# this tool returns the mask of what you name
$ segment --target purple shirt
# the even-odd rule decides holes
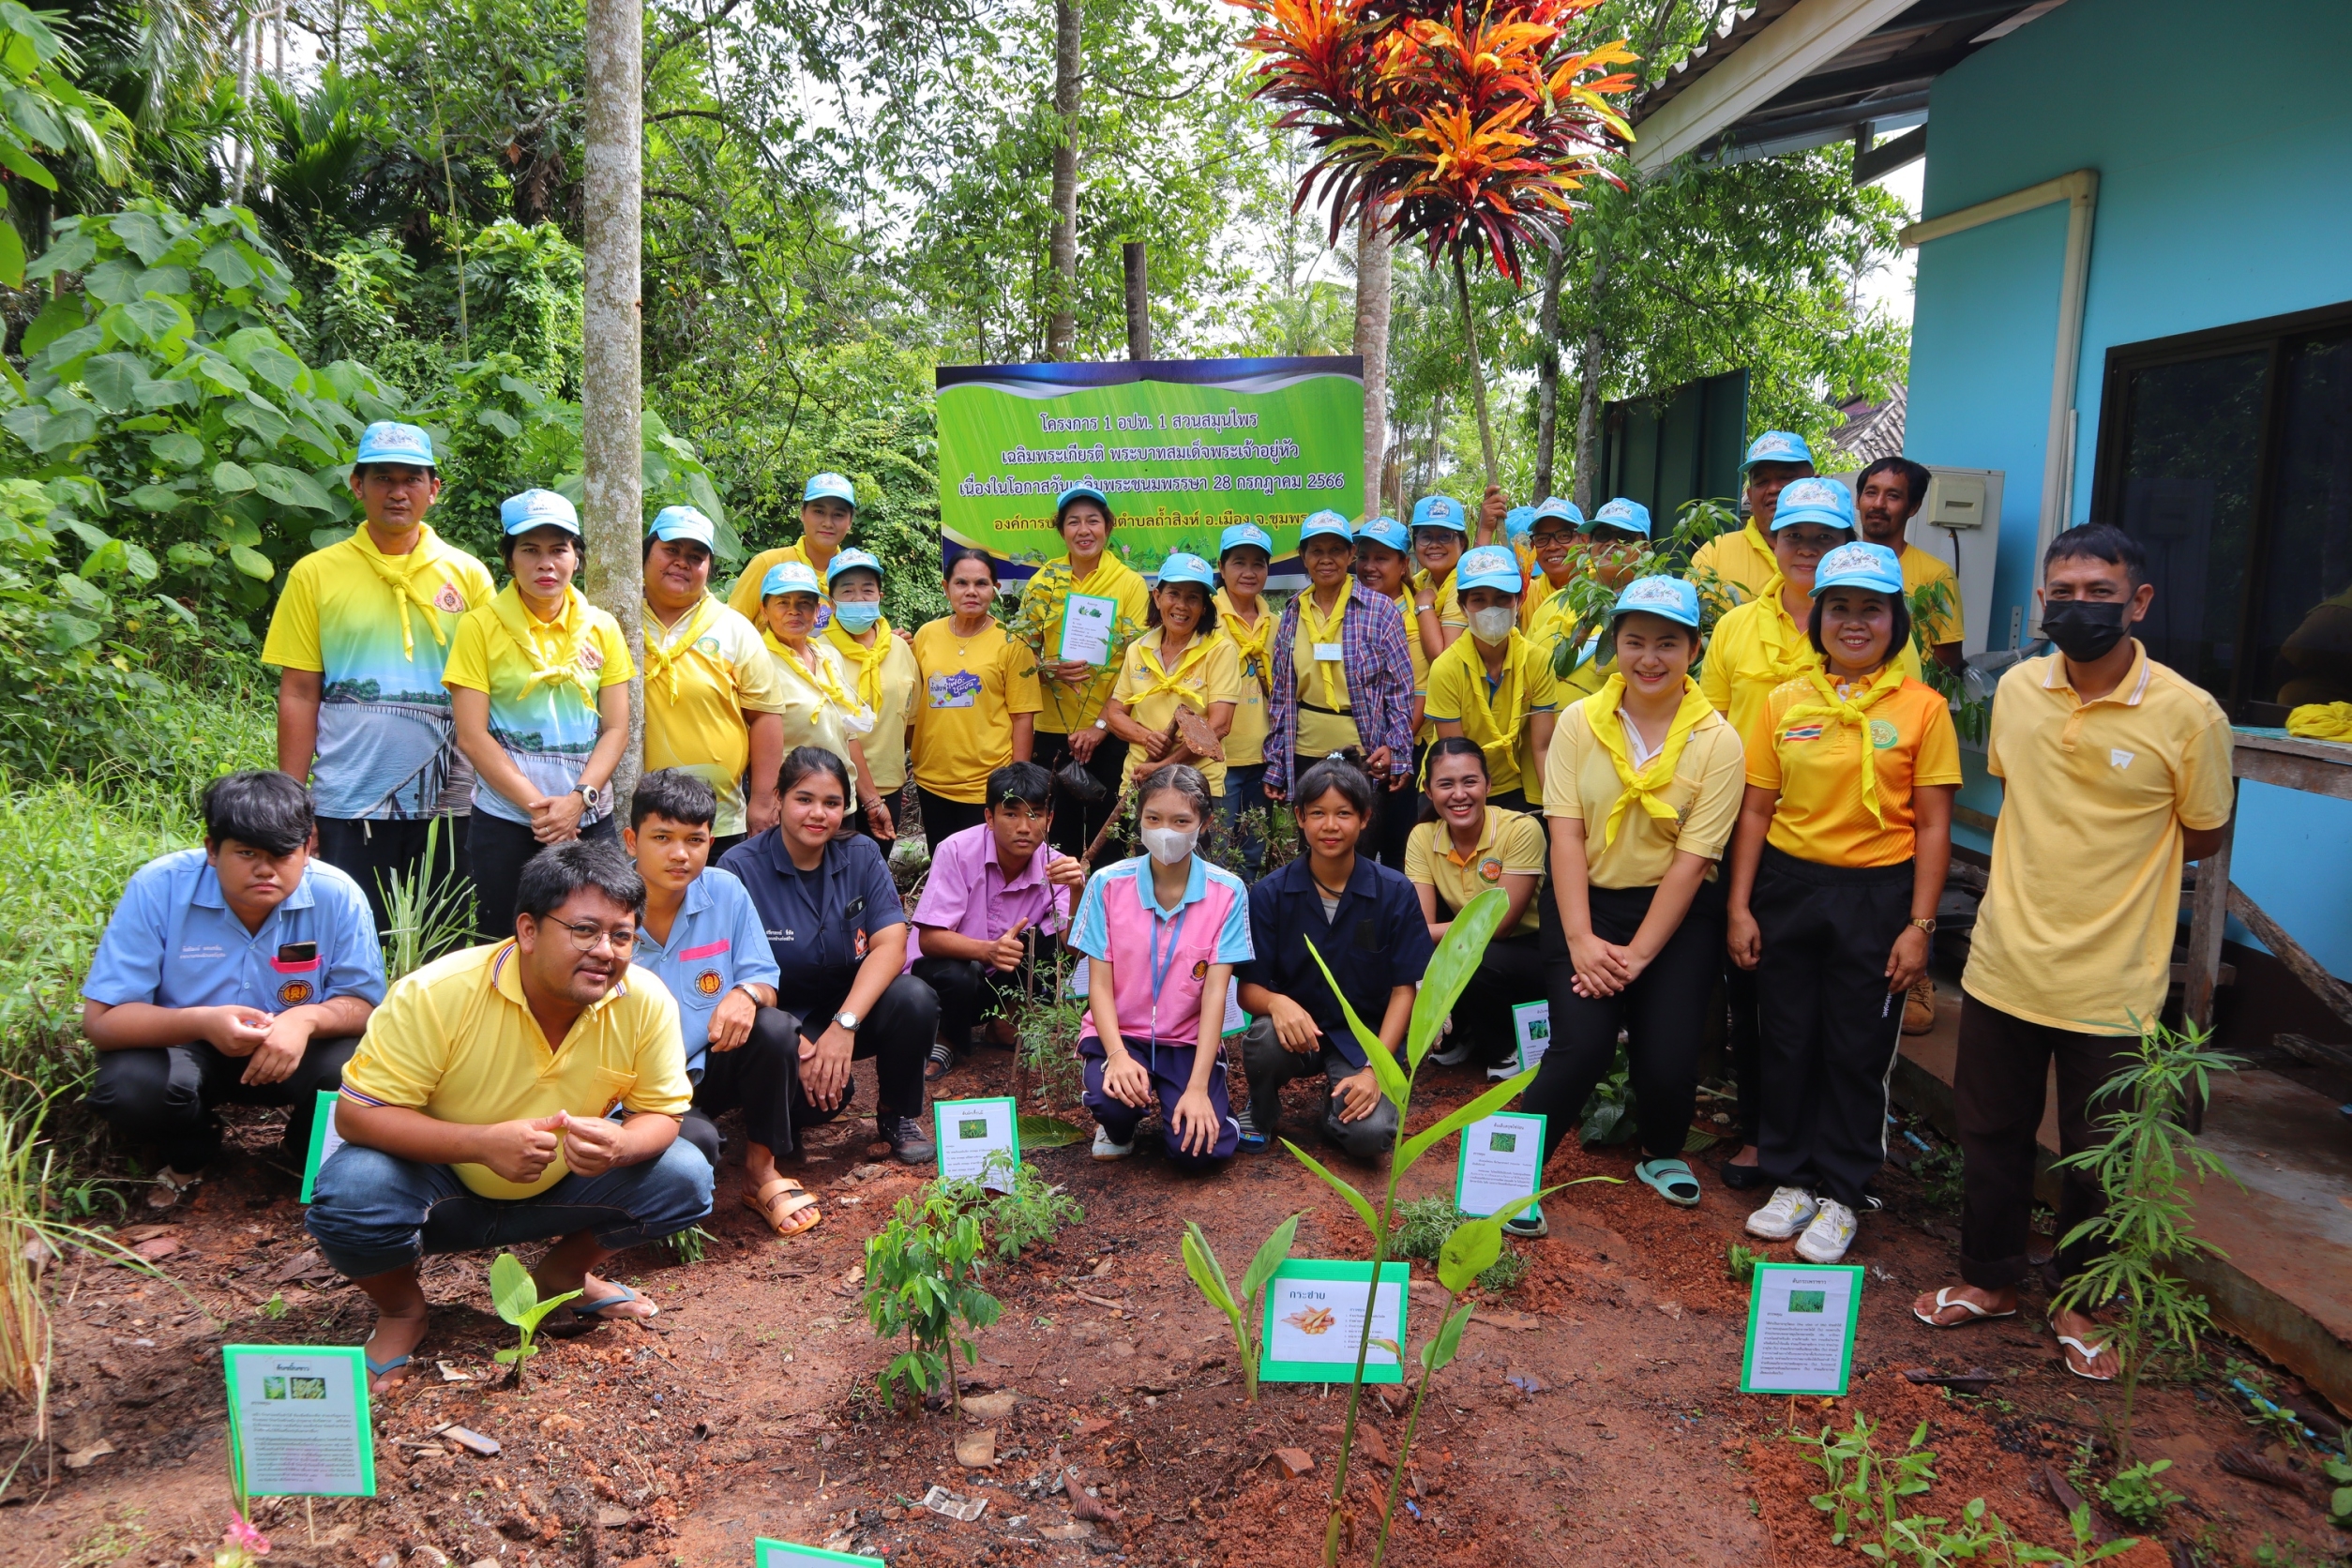
[[[952,834],[936,846],[925,888],[912,917],[918,929],[909,938],[907,968],[921,957],[920,927],[928,926],[983,942],[994,942],[1025,918],[1033,930],[1063,931],[1068,926],[1068,889],[1051,884],[1047,876],[1049,861],[1067,857],[1042,843],[1018,876],[1006,880],[991,828],[985,822]]]

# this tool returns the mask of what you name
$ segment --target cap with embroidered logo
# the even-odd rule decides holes
[[[1888,547],[1864,541],[1844,543],[1826,552],[1817,565],[1812,595],[1817,597],[1830,588],[1858,588],[1878,593],[1900,596],[1905,590],[1899,558]]]
[[[1568,521],[1575,530],[1581,532],[1585,528],[1586,520],[1581,511],[1573,502],[1559,497],[1550,497],[1538,504],[1533,509],[1534,519],[1553,519]]]
[[[788,561],[772,567],[762,580],[760,591],[763,599],[788,594],[802,593],[821,597],[820,586],[814,570],[805,563]]]
[[[1510,508],[1505,514],[1504,522],[1505,536],[1514,539],[1525,538],[1531,534],[1536,509],[1531,505]]]
[[[393,421],[377,421],[366,426],[359,443],[354,466],[373,463],[395,463],[432,468],[437,465],[430,434],[420,427]]]
[[[708,550],[716,548],[716,524],[699,509],[688,505],[671,505],[657,512],[648,530],[649,536],[667,542],[687,541],[701,544]]]
[[[856,503],[854,486],[849,478],[837,473],[825,472],[811,476],[806,483],[803,500],[805,504],[821,499],[837,499],[855,510]]]
[[[1409,554],[1410,543],[1410,535],[1404,524],[1395,518],[1383,515],[1367,520],[1358,527],[1355,537],[1361,542],[1366,542]]]
[[[1058,527],[1063,514],[1075,502],[1080,500],[1093,500],[1108,514],[1110,504],[1108,497],[1100,489],[1091,485],[1081,484],[1067,488],[1059,494],[1056,501],[1056,520]]]
[[[862,569],[871,571],[879,580],[883,577],[883,568],[878,558],[865,550],[851,548],[838,550],[827,565],[824,580],[828,588],[844,570]]]
[[[1700,602],[1696,589],[1686,581],[1662,575],[1638,578],[1622,589],[1611,611],[1611,620],[1635,611],[1654,614],[1696,630],[1701,625]]]
[[[1273,540],[1265,530],[1253,523],[1244,522],[1226,528],[1220,537],[1218,556],[1220,562],[1236,548],[1256,548],[1272,557]]]
[[[1463,505],[1453,497],[1442,495],[1425,496],[1416,503],[1412,510],[1411,524],[1414,528],[1428,527],[1442,527],[1464,533],[1468,533]]]
[[[1741,471],[1743,475],[1757,462],[1780,462],[1812,464],[1813,456],[1803,437],[1794,432],[1780,430],[1767,430],[1749,445]]]
[[[512,536],[543,526],[558,527],[579,538],[582,535],[576,508],[570,501],[559,493],[549,490],[534,488],[509,497],[501,503],[500,517],[504,534]]]
[[[1214,589],[1214,578],[1210,565],[1199,555],[1184,552],[1174,552],[1165,558],[1158,570],[1158,583],[1162,586],[1179,582],[1195,583],[1211,592]]]
[[[1301,542],[1319,536],[1330,536],[1346,540],[1354,537],[1349,521],[1334,510],[1323,509],[1310,514],[1304,520],[1301,529]]]
[[[1460,592],[1481,587],[1516,595],[1523,589],[1524,580],[1515,555],[1508,550],[1491,546],[1474,548],[1461,556],[1455,566],[1455,581]]]
[[[1813,523],[1852,533],[1857,527],[1853,497],[1841,482],[1809,476],[1789,482],[1778,494],[1772,525],[1774,532],[1800,522]]]
[[[1606,526],[1648,538],[1651,535],[1651,520],[1648,506],[1628,498],[1616,497],[1602,505],[1592,515],[1591,525],[1595,528]]]

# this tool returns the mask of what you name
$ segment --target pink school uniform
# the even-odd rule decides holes
[[[936,847],[922,896],[912,917],[918,929],[909,937],[907,971],[921,957],[920,927],[946,929],[978,941],[993,942],[1024,919],[1028,929],[1055,935],[1068,928],[1068,889],[1049,883],[1047,875],[1050,861],[1064,857],[1050,846],[1041,845],[1019,875],[1007,881],[1000,866],[993,834],[986,822],[947,836]]]

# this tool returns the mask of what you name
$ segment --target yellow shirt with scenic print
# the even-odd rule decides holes
[[[1231,730],[1224,739],[1228,766],[1255,766],[1264,762],[1264,744],[1271,731],[1268,701],[1273,663],[1272,641],[1280,619],[1260,597],[1257,607],[1259,616],[1253,626],[1243,627],[1227,591],[1220,589],[1214,597],[1219,619],[1219,634],[1234,643],[1242,677]]]
[[[1550,661],[1515,629],[1506,647],[1502,676],[1490,686],[1477,640],[1466,634],[1431,663],[1425,713],[1432,725],[1442,722],[1459,723],[1464,735],[1486,748],[1490,795],[1525,790],[1531,804],[1540,804],[1542,781],[1535,764],[1532,715],[1552,712],[1558,700]],[[1496,712],[1495,703],[1509,701],[1516,712]],[[1506,751],[1499,747],[1506,731],[1514,737]]]
[[[912,774],[919,788],[961,804],[983,804],[989,774],[1012,761],[1012,716],[1037,713],[1042,706],[1035,656],[991,618],[975,637],[957,636],[951,616],[927,623],[914,636],[913,649],[920,683],[913,716]]]
[[[1749,784],[1780,793],[1766,841],[1787,855],[1815,864],[1846,867],[1894,867],[1914,858],[1917,786],[1957,786],[1962,780],[1956,735],[1944,697],[1916,680],[1907,679],[1869,707],[1862,727],[1819,712],[1802,712],[1820,701],[1811,681],[1789,681],[1768,694],[1743,738]],[[1862,795],[1861,750],[1866,733],[1872,753],[1879,816],[1873,817]]]
[[[1607,837],[1607,824],[1625,788],[1609,750],[1595,734],[1589,706],[1576,700],[1562,708],[1547,758],[1544,814],[1583,822],[1589,884],[1605,888],[1657,886],[1680,852],[1719,861],[1733,833],[1743,796],[1744,759],[1740,738],[1720,715],[1712,715],[1692,727],[1669,781],[1657,797],[1674,809],[1677,821],[1669,823],[1636,805],[1618,817],[1614,838]],[[1605,716],[1600,722],[1624,727],[1621,711]]]
[[[1238,657],[1232,642],[1221,636],[1195,637],[1178,656],[1172,669],[1158,664],[1164,628],[1152,628],[1129,647],[1111,696],[1128,706],[1132,719],[1148,731],[1166,731],[1180,703],[1204,716],[1214,702],[1238,702],[1242,681]],[[1226,762],[1204,759],[1196,761],[1213,798],[1222,794]],[[1140,778],[1159,764],[1148,758],[1142,746],[1129,746],[1129,777]]]
[[[1804,626],[1791,617],[1776,594],[1769,594],[1730,610],[1718,620],[1704,651],[1704,658],[1697,677],[1701,691],[1744,737],[1766,699],[1775,687],[1821,663]],[[1898,660],[1906,676],[1924,682],[1923,672],[1915,649],[1907,642]]]
[[[632,1113],[681,1117],[691,1104],[676,1002],[651,971],[631,966],[607,995],[581,1012],[561,1043],[550,1047],[527,1003],[520,979],[516,943],[510,940],[450,954],[399,980],[369,1018],[364,1037],[342,1074],[342,1093],[358,1104],[410,1108],[445,1123],[478,1127],[566,1111],[575,1118],[602,1117],[616,1105]],[[510,1182],[479,1164],[459,1164],[452,1168],[468,1189],[488,1199],[515,1199],[541,1194],[569,1173],[560,1150],[557,1158],[531,1184]],[[569,941],[568,934],[551,927],[553,941]]]
[[[542,793],[553,797],[575,790],[602,728],[598,701],[602,689],[629,682],[636,669],[616,619],[568,588],[563,611],[551,622],[537,619],[511,583],[495,597],[460,619],[442,677],[445,686],[484,691],[489,699],[489,732],[519,770]],[[529,822],[527,805],[506,799],[477,776],[474,807],[508,822]],[[609,802],[582,815],[582,826],[600,820],[609,810]],[[509,630],[510,623],[524,626],[529,653]]]
[[[792,544],[758,552],[731,587],[727,604],[757,627],[766,629],[761,614],[761,586],[768,572],[777,565],[792,561],[810,565],[822,585],[825,572],[811,560],[802,540]],[[821,593],[815,631],[822,632],[831,621],[831,599]],[[846,540],[841,548],[850,548]]]
[[[1442,820],[1417,824],[1409,835],[1403,871],[1410,882],[1436,889],[1441,918],[1450,919],[1481,892],[1500,886],[1504,874],[1543,876],[1547,855],[1544,830],[1537,817],[1491,807],[1486,810],[1475,848],[1467,856],[1456,852],[1448,825]],[[1512,936],[1537,931],[1540,922],[1540,888],[1515,927],[1497,936]]]
[[[1065,560],[1048,562],[1037,570],[1025,590],[1014,624],[1018,636],[1042,649],[1043,664],[1060,663],[1063,608],[1072,593],[1114,599],[1118,605],[1116,636],[1133,640],[1147,625],[1150,593],[1142,578],[1107,550],[1085,580],[1076,579]],[[1123,659],[1114,641],[1113,659],[1087,683],[1069,686],[1038,672],[1043,704],[1035,726],[1039,733],[1068,734],[1094,723],[1115,683]]]
[[[870,648],[859,643],[836,621],[821,636],[840,659],[850,686],[875,716],[874,730],[861,739],[875,788],[887,798],[901,791],[908,777],[908,739],[913,696],[921,677],[912,649],[882,620],[873,628],[874,643]]]
[[[2003,676],[1995,699],[1985,762],[2006,788],[1993,841],[1991,873],[1961,984],[1969,995],[2004,1013],[2057,1029],[2107,1035],[2135,1035],[2157,1019],[2167,991],[2171,950],[2179,932],[2184,828],[2204,832],[2225,824],[2233,810],[2232,727],[2214,699],[2135,645],[2134,662],[2111,694],[2085,704],[2070,686],[2062,655],[2022,661]]]
[[[747,815],[744,780],[750,755],[746,714],[776,714],[783,706],[780,679],[752,624],[708,596],[668,628],[648,608],[643,619],[646,651],[644,765],[647,771],[677,767],[710,783],[718,800],[713,833],[722,837],[746,833]]]
[[[1901,551],[1900,558],[1907,600],[1924,585],[1940,584],[1948,600],[1944,609],[1927,623],[1927,641],[1931,646],[1964,641],[1964,615],[1958,582],[1951,565],[1933,554],[1907,544]]]
[[[1769,538],[1752,519],[1739,532],[1721,534],[1700,546],[1693,555],[1689,570],[1691,580],[1707,591],[1701,573],[1711,571],[1725,587],[1737,589],[1741,601],[1752,600],[1761,596],[1772,578],[1779,574],[1779,566]]]

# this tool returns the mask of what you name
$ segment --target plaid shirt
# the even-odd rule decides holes
[[[1410,715],[1413,694],[1413,670],[1402,615],[1393,602],[1358,585],[1352,590],[1342,613],[1341,638],[1351,711],[1367,754],[1383,746],[1389,747],[1391,775],[1407,776],[1412,769]],[[1274,641],[1271,732],[1265,746],[1266,789],[1289,790],[1300,712],[1294,653],[1302,595],[1294,595],[1285,608]]]

